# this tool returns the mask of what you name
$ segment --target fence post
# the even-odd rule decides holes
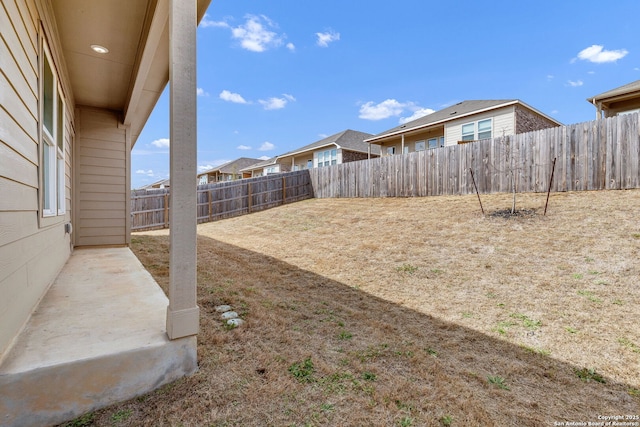
[[[247,183],[248,191],[248,212],[251,213],[252,211],[252,195],[251,186],[251,182],[249,182]]]
[[[168,204],[169,200],[169,194],[165,192],[164,197],[164,228],[168,228],[169,226],[169,208]]]
[[[282,199],[282,204],[286,204],[286,180],[284,176],[282,178],[282,185],[283,191]]]

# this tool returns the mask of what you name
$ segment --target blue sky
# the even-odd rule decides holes
[[[475,99],[518,99],[566,124],[594,120],[596,111],[585,98],[640,79],[640,33],[637,21],[640,14],[640,0],[597,1],[481,1],[359,0],[213,0],[198,30],[198,166],[200,171],[240,157],[269,158],[348,129],[376,134],[406,121],[464,100]],[[169,177],[169,95],[165,90],[132,151],[132,186],[136,188]]]

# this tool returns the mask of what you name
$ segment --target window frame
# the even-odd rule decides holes
[[[468,142],[472,141],[476,141],[486,139],[491,139],[493,136],[493,118],[491,117],[489,118],[483,119],[472,122],[466,123],[461,125],[461,141]],[[480,128],[480,123],[485,123],[489,121],[489,129],[481,131]],[[473,128],[473,133],[467,131],[465,134],[465,128],[470,126],[474,127]],[[481,133],[484,134],[490,133],[488,136],[480,136]]]
[[[415,150],[416,152],[421,151],[425,151],[427,146],[427,144],[425,140],[420,140],[415,142]]]
[[[45,38],[41,38],[39,69],[39,130],[40,152],[39,183],[40,195],[39,199],[40,213],[40,226],[47,226],[58,221],[60,216],[65,216],[66,210],[66,103],[51,52]]]

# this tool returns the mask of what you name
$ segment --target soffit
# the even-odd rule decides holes
[[[147,13],[156,1],[132,0],[54,0],[51,4],[55,17],[60,42],[76,104],[122,111],[125,107],[139,51],[144,42],[143,37]],[[102,54],[95,52],[90,48],[93,43],[110,49],[108,53]]]

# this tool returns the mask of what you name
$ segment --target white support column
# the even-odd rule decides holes
[[[401,150],[400,154],[404,154],[405,140],[405,136],[406,135],[402,134],[401,139]]]
[[[170,78],[170,183],[170,264],[169,305],[167,311],[167,333],[170,340],[198,334],[199,326],[199,309],[197,305],[196,248],[196,173],[197,130],[196,121],[196,31],[197,25],[196,8],[197,2],[192,0],[170,0],[169,32],[170,54],[169,58]]]

